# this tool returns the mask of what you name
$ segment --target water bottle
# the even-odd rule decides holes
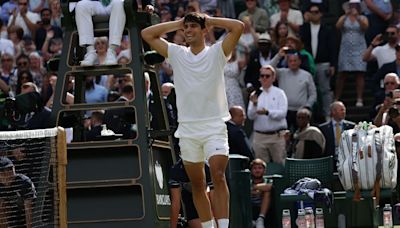
[[[305,214],[306,226],[308,228],[315,228],[314,216],[314,212],[312,207],[306,207],[305,210],[306,216]]]
[[[282,213],[282,228],[291,228],[291,221],[290,210],[288,209],[284,209]]]
[[[321,208],[316,208],[315,223],[315,227],[318,228],[324,228],[324,220],[323,209]]]
[[[385,204],[385,207],[383,209],[383,222],[384,228],[393,228],[392,210],[392,208],[390,204]]]
[[[296,223],[297,223],[298,228],[307,228],[306,225],[305,214],[305,210],[303,209],[298,209],[298,214]]]

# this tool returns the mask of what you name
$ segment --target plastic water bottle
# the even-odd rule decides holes
[[[298,209],[298,214],[296,222],[298,227],[299,228],[307,228],[306,226],[305,211],[304,209]]]
[[[314,212],[312,207],[306,207],[305,210],[306,216],[305,214],[306,226],[308,228],[315,228],[314,216]]]
[[[323,209],[321,208],[316,208],[315,223],[315,227],[318,228],[324,228],[324,220]]]
[[[291,228],[291,221],[290,210],[288,209],[284,209],[282,213],[282,228]]]
[[[383,209],[383,222],[384,228],[393,228],[392,210],[392,208],[390,204],[385,204],[385,207]]]

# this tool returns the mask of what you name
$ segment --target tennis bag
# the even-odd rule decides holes
[[[360,190],[372,190],[371,194],[379,199],[380,188],[395,189],[397,182],[397,158],[395,148],[393,131],[390,126],[382,126],[378,128],[371,125],[369,126],[364,124],[360,124],[353,129],[344,131],[341,136],[341,142],[338,151],[338,158],[337,169],[339,173],[339,178],[342,185],[345,190],[351,190],[355,191],[353,200],[357,201],[361,199]]]

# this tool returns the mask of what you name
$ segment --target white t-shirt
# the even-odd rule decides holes
[[[2,38],[0,38],[0,54],[5,53],[7,53],[13,56],[15,55],[15,51],[14,46],[11,40],[6,39]]]
[[[376,47],[372,50],[371,54],[376,58],[378,65],[379,68],[383,65],[387,63],[392,62],[396,60],[396,53],[395,49],[387,44],[384,44],[386,45]]]
[[[303,23],[303,16],[300,10],[289,9],[287,19],[288,21],[297,25],[302,25]],[[273,14],[270,18],[271,29],[272,28],[274,28],[281,19],[281,12],[280,12]],[[294,31],[289,27],[289,34],[292,35],[296,35]]]
[[[32,36],[32,35],[22,16],[18,13],[15,21],[15,25],[20,26],[23,30],[24,31],[24,35],[28,35]],[[41,20],[39,14],[28,11],[26,14],[28,19],[34,24],[38,24],[36,23]],[[9,27],[13,19],[13,15],[11,15],[9,19],[8,25]]]
[[[222,48],[222,42],[218,42],[211,46],[206,46],[201,52],[196,55],[191,52],[190,48],[170,43],[168,46],[168,60],[172,67],[174,74],[174,81],[176,94],[178,113],[178,120],[180,123],[189,122],[210,121],[220,119],[226,121],[230,118],[225,90],[224,75],[224,67],[228,59],[225,55]]]

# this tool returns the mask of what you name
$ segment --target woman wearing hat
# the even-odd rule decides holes
[[[365,32],[369,26],[368,19],[364,16],[360,14],[361,9],[360,0],[350,0],[348,6],[345,10],[345,14],[340,17],[336,24],[336,28],[340,30],[342,39],[341,41],[338,62],[338,69],[339,75],[336,84],[335,99],[339,101],[343,88],[346,77],[350,74],[356,75],[356,84],[357,98],[356,107],[363,107],[363,99],[362,99],[364,87],[364,74],[366,70],[366,62],[362,61],[362,56],[367,47],[365,39]]]

